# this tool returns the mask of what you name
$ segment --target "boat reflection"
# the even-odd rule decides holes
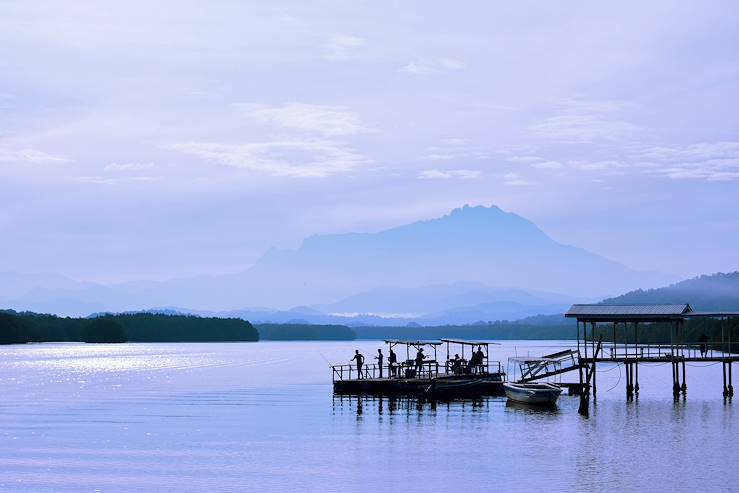
[[[506,408],[515,411],[533,414],[559,414],[559,409],[556,403],[538,403],[534,404],[510,400],[506,400]]]

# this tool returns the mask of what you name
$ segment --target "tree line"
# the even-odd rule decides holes
[[[187,315],[171,315],[144,313],[120,314],[109,314],[87,318],[61,317],[54,315],[6,310],[0,312],[0,344],[15,344],[33,342],[80,342],[103,343],[138,342],[205,342],[228,341],[259,341],[259,333],[248,321],[232,318],[203,317]]]

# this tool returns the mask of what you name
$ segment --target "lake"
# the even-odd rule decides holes
[[[577,415],[578,398],[563,395],[556,410],[536,410],[508,405],[503,397],[430,406],[411,400],[333,398],[329,364],[346,363],[358,347],[370,361],[380,343],[372,341],[349,342],[299,342],[140,344],[99,345],[70,343],[0,346],[0,421],[0,492],[83,492],[402,491],[588,491],[603,489],[618,491],[690,490],[729,491],[738,487],[739,402],[725,404],[721,396],[721,364],[688,366],[688,398],[673,403],[670,366],[640,366],[641,394],[638,401],[626,402],[623,367],[598,365],[598,397],[589,419]],[[491,359],[507,360],[508,356],[552,352],[566,343],[547,341],[508,341],[491,349]]]

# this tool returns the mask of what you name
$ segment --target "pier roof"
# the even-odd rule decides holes
[[[706,311],[696,312],[698,311],[692,311],[692,312],[685,314],[686,318],[720,318],[727,317],[725,318],[739,317],[739,312],[719,311],[708,312]]]
[[[680,319],[690,315],[693,311],[689,304],[683,304],[573,304],[564,317],[576,318],[579,320],[622,321],[629,320],[648,321],[659,320]]]

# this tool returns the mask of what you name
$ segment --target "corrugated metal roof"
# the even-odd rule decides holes
[[[442,344],[440,341],[428,340],[427,341],[421,340],[402,340],[390,339],[383,342],[390,344],[399,344],[417,346],[429,345],[432,346],[438,346]]]
[[[678,317],[692,312],[691,305],[687,304],[595,304],[574,304],[564,316],[568,317],[587,318],[591,317],[596,318],[613,317],[636,318],[667,318]]]
[[[479,346],[486,345],[484,346],[491,345],[500,345],[500,343],[485,341],[464,340],[462,339],[451,339],[443,338],[439,341],[447,343],[452,343],[466,345],[481,345]]]
[[[712,318],[728,318],[739,317],[739,312],[722,311],[706,312],[701,311],[701,312],[692,311],[685,315],[691,318],[699,318],[703,317]]]

